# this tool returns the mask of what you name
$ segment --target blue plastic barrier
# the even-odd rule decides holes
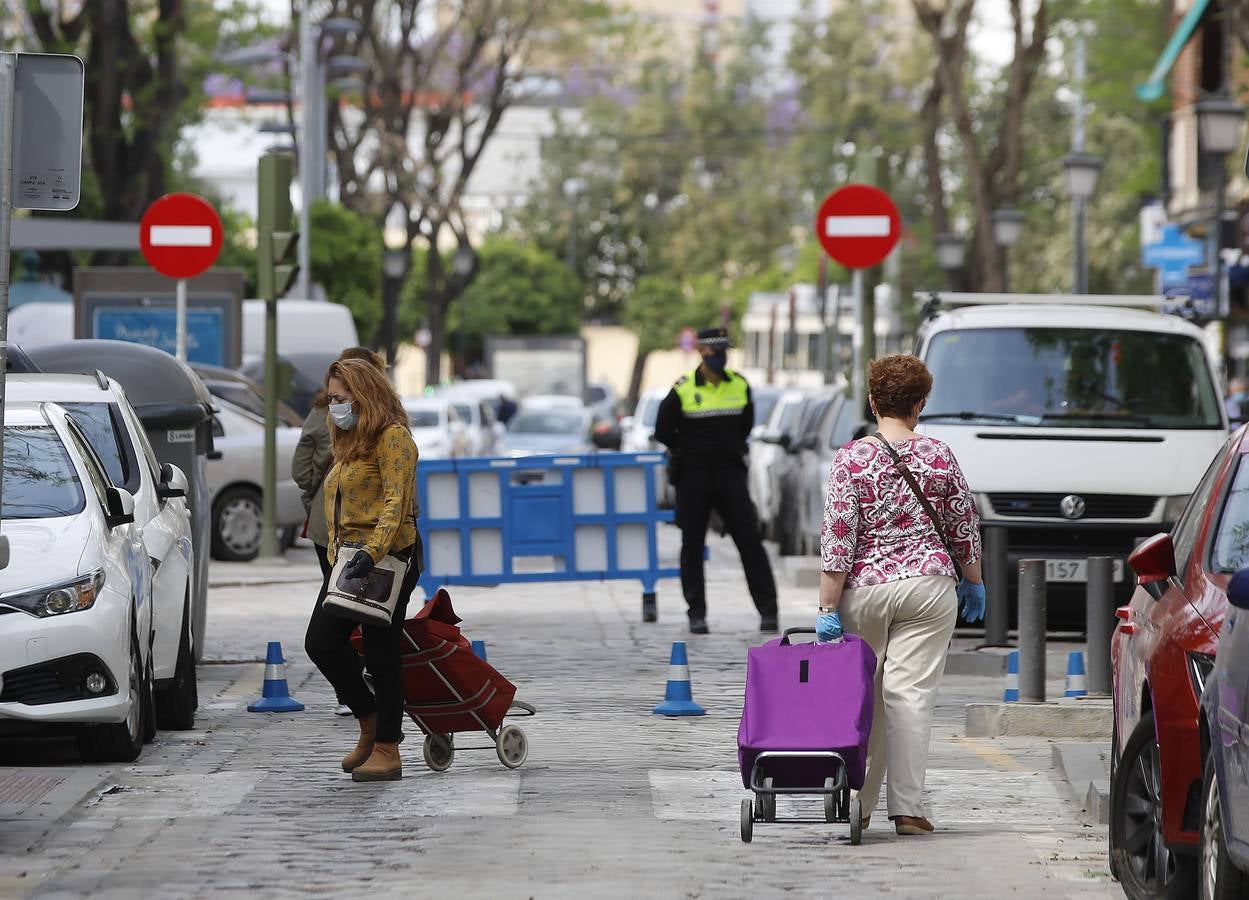
[[[655,586],[658,579],[679,576],[679,569],[659,567],[657,526],[673,520],[673,511],[658,509],[658,489],[663,483],[666,458],[663,453],[601,454],[420,461],[418,483],[422,504],[420,528],[425,548],[426,568],[419,582],[428,597],[442,585],[493,586],[508,583],[626,579],[637,579],[642,582],[644,618],[654,620]],[[552,564],[542,569],[534,558],[549,558]]]

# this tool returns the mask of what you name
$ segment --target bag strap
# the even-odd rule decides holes
[[[962,568],[958,561],[948,540],[937,513],[913,474],[905,464],[897,452],[879,430],[872,437],[876,438],[878,443],[886,450],[892,459],[896,468],[906,481],[914,495],[924,509],[953,565],[958,579],[962,581]]]
[[[341,499],[340,484],[336,484],[335,488],[334,509],[335,558],[337,558],[342,542],[340,518],[341,514]]]

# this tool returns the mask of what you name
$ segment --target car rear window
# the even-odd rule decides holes
[[[113,485],[122,486],[133,492],[138,488],[138,478],[131,479],[135,473],[133,463],[134,455],[109,403],[61,403],[63,407],[70,413],[83,430],[102,462],[109,480]]]
[[[439,412],[433,409],[410,410],[408,412],[410,427],[417,428],[437,428],[441,424]]]
[[[62,517],[79,514],[85,507],[85,497],[76,471],[66,449],[55,431],[48,427],[29,427],[11,426],[5,428],[3,462],[3,505],[0,516],[6,519],[32,519]]]

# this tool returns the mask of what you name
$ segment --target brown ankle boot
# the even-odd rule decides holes
[[[398,743],[388,743],[378,742],[373,745],[373,750],[367,762],[352,771],[352,781],[363,782],[399,780],[401,776],[401,762],[398,750]]]
[[[356,748],[342,760],[342,768],[344,772],[351,772],[366,762],[369,758],[374,748],[377,729],[377,716],[375,712],[358,719],[360,734]]]

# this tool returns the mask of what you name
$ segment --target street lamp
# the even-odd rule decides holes
[[[1245,113],[1245,107],[1225,95],[1216,95],[1199,101],[1195,106],[1201,151],[1210,157],[1216,171],[1215,200],[1215,214],[1209,240],[1213,261],[1214,286],[1217,315],[1222,316],[1224,308],[1222,279],[1223,271],[1221,252],[1222,246],[1221,232],[1226,198],[1226,156],[1239,148]]]
[[[382,329],[386,345],[385,349],[387,361],[390,366],[393,380],[395,360],[397,352],[397,309],[400,290],[411,266],[411,250],[407,245],[397,246],[390,243],[383,252],[382,263],[384,298]]]
[[[966,242],[961,236],[950,233],[943,233],[936,236],[935,241],[937,259],[939,267],[946,273],[951,289],[956,291],[960,286],[960,275],[965,264],[966,248]]]
[[[1064,156],[1063,162],[1067,191],[1073,203],[1073,220],[1075,252],[1074,256],[1073,293],[1088,294],[1088,268],[1085,229],[1085,205],[1096,189],[1102,163],[1101,159],[1078,149]]]
[[[991,219],[995,244],[1001,249],[1002,283],[1004,293],[1010,291],[1009,266],[1009,249],[1019,241],[1023,233],[1026,217],[1021,211],[1011,208],[1001,208],[991,213]]]

